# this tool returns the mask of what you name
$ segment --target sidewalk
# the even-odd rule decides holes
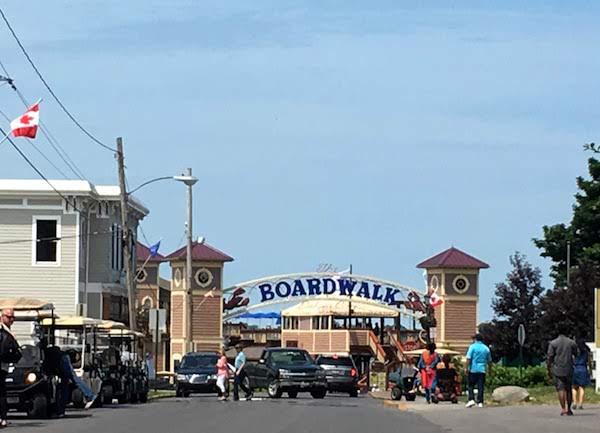
[[[382,404],[392,410],[400,410],[414,413],[450,432],[471,433],[480,433],[486,431],[493,433],[533,433],[598,432],[600,424],[600,405],[588,405],[583,411],[574,411],[575,415],[571,417],[561,416],[558,405],[539,405],[527,404],[511,406],[488,406],[484,408],[474,408],[466,409],[464,404],[441,403],[437,404],[426,404],[423,398],[417,397],[416,402],[396,401],[391,400],[389,392],[378,391],[370,393],[371,397],[380,400]]]

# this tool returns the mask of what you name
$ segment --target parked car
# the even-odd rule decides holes
[[[327,383],[324,370],[316,364],[308,352],[302,349],[290,348],[266,348],[257,364],[248,362],[245,368],[252,388],[260,387],[266,388],[270,398],[280,398],[285,391],[290,398],[296,398],[299,392],[310,392],[312,398],[323,399],[327,392]]]
[[[329,392],[339,392],[348,393],[352,397],[357,397],[359,388],[358,385],[358,371],[352,357],[346,354],[341,355],[335,354],[330,355],[322,355],[316,358],[316,363],[325,370],[326,378]]]
[[[188,397],[192,393],[217,393],[217,388],[216,384],[217,376],[216,364],[218,360],[218,354],[209,352],[190,352],[184,356],[179,366],[176,371],[176,395],[180,397]]]

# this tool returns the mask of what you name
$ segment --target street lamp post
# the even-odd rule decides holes
[[[192,243],[192,186],[199,180],[192,175],[192,169],[188,167],[187,173],[177,176],[165,176],[156,178],[143,183],[125,194],[125,200],[130,195],[145,186],[152,183],[164,180],[175,180],[184,183],[187,187],[187,246],[186,273],[187,295],[188,306],[186,319],[187,327],[186,336],[191,346],[192,329],[191,325],[192,309],[192,292],[191,288],[192,278],[192,256],[191,258]],[[135,301],[130,294],[130,303]]]
[[[186,317],[186,338],[188,342],[188,351],[194,351],[192,335],[193,302],[192,289],[192,239],[193,235],[192,218],[192,203],[193,205],[192,189],[193,185],[197,182],[197,178],[193,177],[191,168],[187,168],[187,172],[185,176],[176,176],[175,179],[184,182],[187,187],[187,225],[186,236],[187,240],[186,259],[186,298],[187,302]]]

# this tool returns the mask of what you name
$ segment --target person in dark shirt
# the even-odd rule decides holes
[[[559,402],[561,407],[561,416],[565,415],[570,416],[574,415],[571,409],[573,394],[572,395],[573,369],[574,360],[578,353],[577,345],[573,340],[565,336],[566,331],[563,325],[558,337],[551,341],[548,348],[547,361],[548,374],[553,379],[558,395]]]

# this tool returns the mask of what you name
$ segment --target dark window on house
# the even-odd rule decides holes
[[[38,219],[36,222],[36,262],[57,262],[57,244],[59,240],[57,238],[57,220],[46,220]]]

